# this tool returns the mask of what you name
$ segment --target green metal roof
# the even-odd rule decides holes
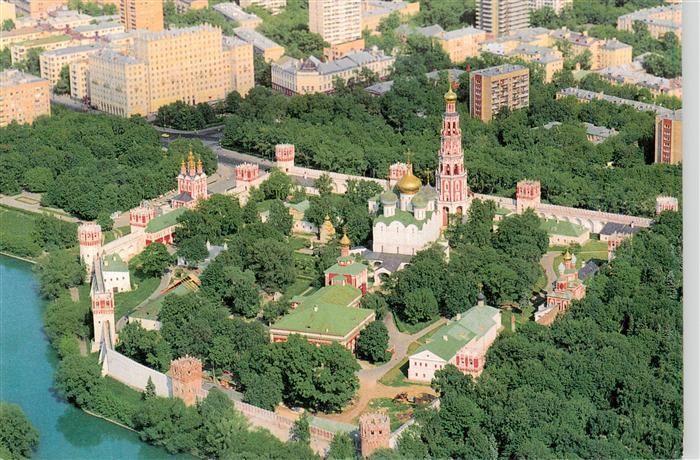
[[[389,190],[387,190],[387,191],[381,194],[380,197],[382,204],[392,205],[396,203],[398,199],[398,196],[393,192]]]
[[[361,297],[361,291],[351,286],[330,285],[320,289],[310,296],[303,298],[297,308],[272,325],[271,329],[281,329],[299,332],[333,335],[343,337],[369,317],[374,314],[374,310],[350,307],[355,301]]]
[[[330,267],[324,271],[325,274],[332,273],[340,274],[345,275],[357,275],[363,271],[367,269],[367,266],[358,262],[356,262],[349,265],[342,266],[337,263]]]
[[[149,221],[146,227],[146,231],[150,233],[154,233],[162,230],[168,227],[175,225],[179,216],[183,214],[187,209],[183,207],[179,207],[165,214],[156,217]]]
[[[45,37],[24,41],[18,44],[21,46],[31,47],[51,44],[61,42],[72,40],[72,36],[63,34],[61,35],[57,35]]]
[[[103,271],[116,272],[128,272],[129,270],[127,265],[118,254],[113,254],[107,255],[102,258]]]
[[[429,221],[432,215],[433,211],[428,211],[424,214],[426,216],[424,220],[417,220],[412,213],[398,209],[395,209],[395,216],[386,217],[383,215],[379,215],[374,219],[374,223],[378,223],[380,222],[389,225],[393,222],[397,221],[401,223],[405,226],[412,225],[410,224],[416,225],[418,229],[421,229],[425,223]]]
[[[495,323],[492,317],[499,309],[486,305],[477,305],[462,314],[460,319],[451,322],[441,328],[430,337],[425,345],[421,346],[414,354],[427,350],[445,360],[448,361],[463,347],[473,339],[486,333]]]

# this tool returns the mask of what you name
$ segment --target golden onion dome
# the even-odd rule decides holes
[[[457,98],[457,94],[453,91],[452,86],[452,84],[450,83],[448,91],[444,94],[444,98],[446,102],[456,102]]]
[[[343,237],[341,238],[340,243],[343,246],[350,246],[351,241],[347,235],[347,233],[344,233]]]
[[[422,185],[420,179],[415,176],[409,169],[409,172],[405,175],[398,181],[397,186],[401,194],[412,195],[417,193],[420,189]]]
[[[567,249],[563,257],[564,261],[567,262],[571,261],[572,260],[572,256],[568,249]]]

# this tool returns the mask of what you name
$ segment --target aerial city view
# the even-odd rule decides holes
[[[675,0],[0,0],[0,459],[408,459],[681,458],[683,454],[683,159],[682,8]]]

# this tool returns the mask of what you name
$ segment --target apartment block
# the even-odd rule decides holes
[[[10,20],[15,21],[16,19],[16,6],[12,3],[0,0],[0,24],[6,20]]]
[[[540,9],[547,7],[553,9],[558,16],[563,9],[569,7],[573,4],[573,0],[529,0],[529,5],[531,10],[535,10]]]
[[[208,0],[174,0],[174,5],[176,10],[178,14],[183,14],[190,10],[205,9],[209,7]]]
[[[343,56],[352,51],[358,51],[365,47],[362,37],[362,0],[309,0],[309,31],[322,35],[323,39],[332,46],[323,52],[330,60]]]
[[[253,65],[252,46],[242,43],[235,39],[224,40],[220,29],[206,25],[157,32],[137,31],[135,35],[133,45],[119,52],[113,49],[101,51],[89,57],[89,91],[91,103],[100,110],[122,116],[137,114],[146,115],[156,112],[161,106],[177,101],[195,104],[220,100],[233,88],[245,94],[251,86]]]
[[[334,79],[339,78],[347,83],[352,78],[358,76],[362,69],[366,68],[376,73],[381,78],[385,78],[389,73],[395,61],[395,57],[386,55],[381,51],[376,49],[369,51],[352,52],[341,58],[328,62],[323,62],[313,56],[303,61],[289,57],[284,57],[271,65],[272,88],[287,95],[308,94],[323,92],[328,93],[333,91]]]
[[[94,42],[93,38],[84,38],[67,34],[49,36],[33,40],[24,41],[10,46],[12,64],[20,62],[26,59],[31,49],[40,49],[44,51],[48,51],[53,50],[83,45]]]
[[[240,95],[245,96],[254,86],[254,69],[253,60],[254,46],[247,42],[236,37],[229,37],[223,36],[223,50],[226,68],[223,76],[231,80],[227,84],[226,92],[237,91]]]
[[[571,46],[573,55],[578,55],[588,51],[591,53],[590,66],[592,70],[598,70],[604,68],[632,63],[632,47],[615,39],[604,40],[592,37],[591,38],[585,30],[583,33],[575,32],[564,28],[552,31],[551,36],[556,40],[560,40],[567,41]]]
[[[262,55],[264,59],[267,63],[280,59],[284,54],[285,48],[272,40],[266,37],[254,29],[240,27],[233,30],[236,36],[236,37],[252,45],[255,52]]]
[[[679,1],[678,4],[645,9],[640,10],[617,17],[617,30],[633,31],[633,26],[635,22],[639,21],[646,25],[652,37],[659,38],[669,32],[675,33],[680,41],[682,38],[682,6]]]
[[[90,97],[89,86],[89,59],[85,59],[71,62],[69,66],[71,94],[71,98],[79,100],[89,101]]]
[[[96,53],[103,46],[96,44],[84,45],[47,51],[40,55],[40,61],[41,77],[49,81],[51,87],[55,86],[60,79],[60,74],[63,67],[68,66],[73,62],[87,59],[92,54]]]
[[[73,32],[87,38],[95,38],[124,33],[125,29],[124,25],[121,22],[115,21],[109,22],[102,22],[94,24],[79,26],[73,29]]]
[[[476,27],[486,31],[495,37],[520,29],[529,27],[529,18],[530,6],[528,0],[476,0]]]
[[[421,11],[419,2],[409,2],[398,0],[362,0],[362,16],[361,18],[363,30],[368,30],[373,33],[379,33],[378,30],[381,21],[387,18],[393,13],[398,13],[401,18],[408,18],[417,14]]]
[[[63,32],[46,27],[39,27],[34,26],[28,27],[18,28],[11,31],[3,32],[0,36],[0,51],[12,45],[24,42],[63,34]]]
[[[240,6],[232,2],[227,2],[214,5],[212,8],[230,20],[237,22],[240,27],[253,29],[262,23],[262,19],[254,14],[245,12]]]
[[[529,69],[520,65],[507,64],[474,71],[470,73],[470,112],[471,116],[486,122],[490,121],[504,107],[514,110],[529,107]]]
[[[90,24],[94,17],[80,12],[76,10],[56,10],[48,13],[46,19],[42,22],[52,27],[58,29],[72,29],[79,26]]]
[[[120,19],[127,31],[136,30],[145,30],[153,32],[159,32],[164,29],[163,6],[163,2],[159,0],[120,0],[119,9]]]
[[[277,14],[286,7],[287,1],[285,0],[239,0],[239,4],[242,8],[246,8],[250,6],[259,6],[268,10],[274,15]]]
[[[32,123],[38,116],[50,114],[50,95],[49,82],[44,79],[12,69],[0,72],[0,127],[4,127],[14,121],[21,124],[26,123]]]
[[[640,62],[635,61],[629,64],[611,67],[607,67],[597,72],[603,79],[611,83],[620,85],[625,84],[629,84],[648,89],[653,95],[667,95],[682,98],[682,78],[669,79],[657,76],[647,73]]]
[[[487,39],[488,35],[486,31],[472,27],[467,27],[447,32],[440,26],[436,24],[435,25],[424,27],[414,27],[407,25],[399,26],[395,31],[399,36],[405,38],[412,34],[416,34],[431,38],[433,42],[440,45],[454,63],[462,63],[466,58],[478,56],[481,43]]]
[[[682,141],[682,110],[669,111],[664,114],[657,114],[656,118],[655,147],[655,163],[674,164],[681,163],[683,158]]]
[[[49,12],[68,5],[68,0],[10,0],[16,7],[16,13],[36,18],[46,18]]]

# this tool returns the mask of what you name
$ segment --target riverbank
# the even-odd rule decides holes
[[[34,264],[38,263],[34,260],[19,256],[8,252],[2,251],[0,251],[0,255],[3,256],[11,258],[25,262],[33,264]]]

